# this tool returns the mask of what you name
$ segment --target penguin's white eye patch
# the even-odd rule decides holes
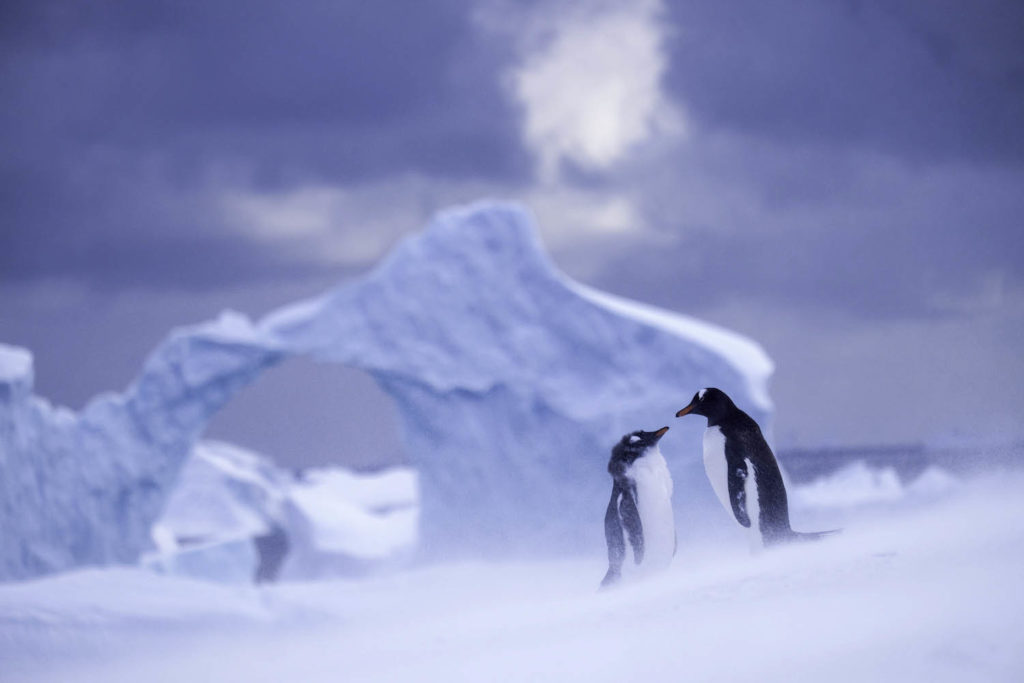
[[[630,442],[631,444],[639,442],[641,440],[639,436],[633,434],[630,438]]]
[[[705,394],[707,390],[708,389],[701,389],[698,393],[698,400],[703,400]]]

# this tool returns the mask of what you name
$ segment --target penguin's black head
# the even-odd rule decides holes
[[[654,447],[665,433],[669,430],[668,425],[656,431],[650,432],[640,430],[624,435],[620,441],[612,450],[613,460],[619,459],[631,462],[643,455],[647,450]]]
[[[691,413],[707,417],[710,425],[716,423],[726,414],[736,408],[731,399],[723,392],[716,388],[706,388],[697,392],[687,406],[676,413],[676,417],[681,417]]]

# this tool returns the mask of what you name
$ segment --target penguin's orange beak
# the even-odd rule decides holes
[[[689,405],[680,410],[676,413],[676,417],[681,417],[686,415],[690,413],[695,408],[696,404],[695,402],[691,402]]]
[[[655,438],[659,439],[669,430],[669,426],[666,426],[654,432],[654,434]]]

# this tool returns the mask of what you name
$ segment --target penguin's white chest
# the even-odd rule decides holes
[[[703,462],[707,477],[718,499],[729,515],[734,516],[728,493],[728,472],[725,451],[725,437],[717,425],[706,429],[703,439]]]
[[[663,568],[670,564],[675,551],[676,540],[672,505],[673,483],[665,459],[657,448],[653,448],[636,460],[625,472],[626,477],[632,481],[636,489],[636,501],[641,523],[645,549],[643,565],[649,568]]]

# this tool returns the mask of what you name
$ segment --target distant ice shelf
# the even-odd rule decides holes
[[[698,423],[670,422],[672,414],[701,386],[719,386],[765,427],[772,417],[767,385],[772,363],[756,343],[697,321],[602,294],[574,283],[556,269],[541,247],[530,214],[512,204],[480,203],[442,213],[422,232],[405,239],[368,276],[311,300],[285,307],[256,322],[239,313],[226,312],[218,320],[174,331],[149,357],[138,377],[123,393],[98,396],[79,413],[57,408],[32,393],[31,357],[22,349],[0,348],[0,578],[23,578],[77,566],[134,561],[151,546],[150,529],[166,504],[184,462],[215,412],[266,369],[297,354],[367,370],[397,405],[406,455],[418,471],[421,494],[419,552],[426,556],[494,557],[536,552],[561,554],[601,548],[600,518],[608,483],[604,469],[610,447],[624,431],[673,424],[661,447],[675,476],[680,535],[688,534],[687,511],[714,503],[701,479]]]

